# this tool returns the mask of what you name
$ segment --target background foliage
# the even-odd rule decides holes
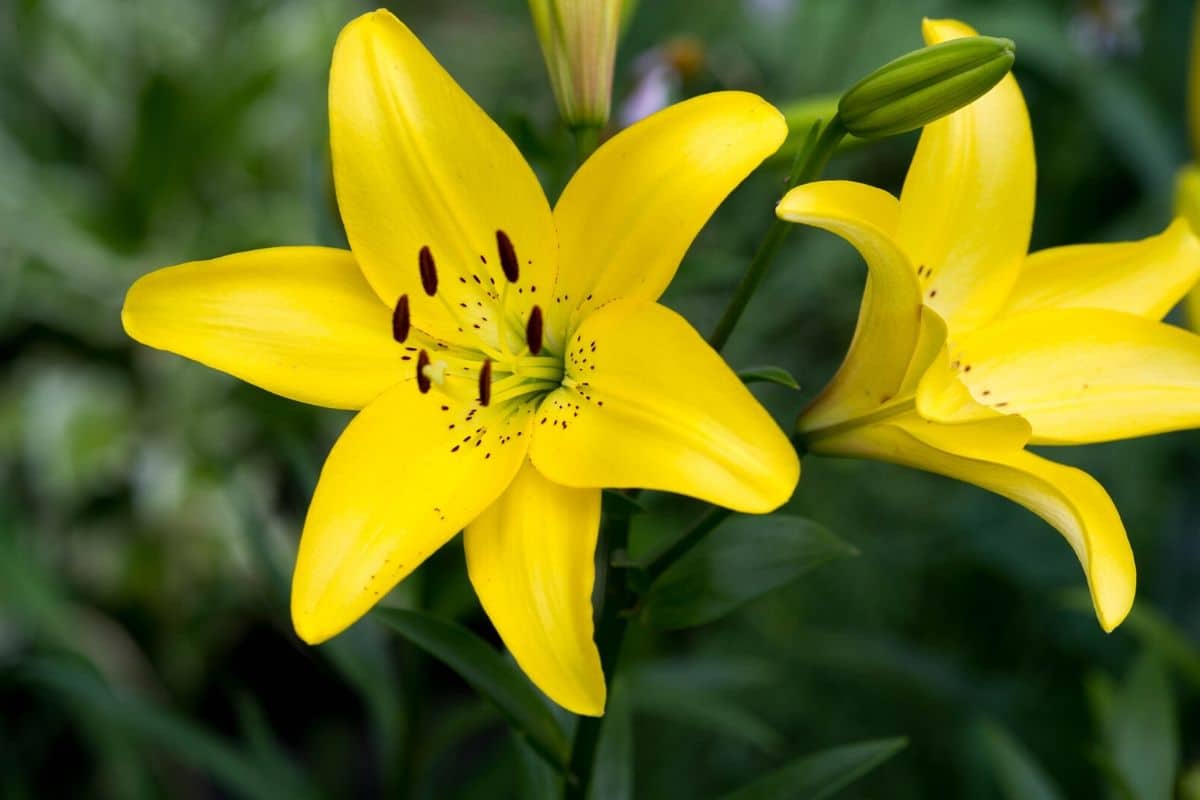
[[[118,309],[126,286],[155,266],[279,243],[343,243],[328,175],[325,82],[331,46],[341,25],[368,6],[352,0],[11,0],[0,6],[0,743],[0,797],[539,797],[552,783],[543,763],[457,675],[372,620],[320,649],[303,647],[290,632],[285,595],[298,531],[320,462],[347,415],[298,406],[182,360],[134,346],[121,332]],[[1200,434],[1192,432],[1069,452],[1107,485],[1123,512],[1140,565],[1135,616],[1109,637],[1092,620],[1075,557],[1052,530],[1020,508],[971,487],[885,465],[810,459],[790,510],[818,521],[856,549],[707,626],[664,632],[639,627],[612,698],[597,797],[715,798],[807,752],[865,740],[907,736],[907,747],[838,797],[1200,798],[1200,494]],[[884,3],[880,0],[643,1],[620,49],[617,105],[656,90],[678,96],[727,86],[755,90],[779,104],[841,89],[881,62],[919,45],[919,17],[953,15],[1014,41],[1040,156],[1036,246],[1146,236],[1167,223],[1174,169],[1188,158],[1182,111],[1190,8],[1181,0]],[[758,393],[786,425],[833,371],[848,342],[865,273],[855,254],[835,238],[808,229],[793,236],[726,353],[736,368],[775,363],[798,376],[803,394],[768,383]],[[522,1],[466,0],[392,5],[533,159],[551,193],[562,186],[572,162]],[[706,331],[768,224],[786,165],[772,164],[740,189],[699,237],[666,300]],[[459,621],[494,640],[469,588],[458,543],[445,548],[388,600]],[[915,135],[840,155],[830,172],[898,190]],[[635,546],[650,547],[697,513],[680,498],[653,497],[635,523]],[[713,569],[767,569],[725,534]],[[882,759],[902,743],[868,745]],[[615,766],[632,752],[636,772]]]

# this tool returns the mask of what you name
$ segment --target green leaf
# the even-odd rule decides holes
[[[766,365],[748,368],[738,372],[738,376],[746,385],[758,382],[769,382],[797,390],[801,389],[800,385],[791,373],[785,369],[777,366]]]
[[[272,800],[279,797],[312,798],[311,784],[292,762],[279,750],[267,753],[262,748],[263,730],[250,731],[253,740],[249,748],[228,742],[182,716],[125,692],[117,695],[91,667],[73,659],[47,657],[30,661],[22,671],[30,681],[68,699],[66,708],[103,720],[109,728],[131,734],[146,746],[156,748],[205,773],[236,796],[256,800]]]
[[[1123,684],[1113,693],[1108,710],[1109,720],[1104,726],[1109,760],[1133,796],[1140,800],[1171,800],[1179,764],[1180,747],[1175,705],[1167,675],[1159,660],[1144,653],[1137,660]]]
[[[597,747],[591,782],[588,791],[588,800],[631,800],[634,796],[634,767],[635,757],[631,693],[624,679],[618,677],[611,688]]]
[[[992,722],[981,722],[974,730],[975,739],[991,767],[1002,794],[1008,800],[1061,800],[1063,795],[1028,751],[1007,730]]]
[[[1167,619],[1143,600],[1132,610],[1123,627],[1131,632],[1147,647],[1153,650],[1161,657],[1195,688],[1200,688],[1200,651],[1193,642]]]
[[[857,554],[856,549],[814,522],[800,517],[779,514],[770,516],[734,516],[722,523],[699,544],[665,571],[652,586],[644,602],[643,613],[647,623],[661,629],[679,629],[711,622],[772,590],[792,582],[805,573],[833,559]]]
[[[804,756],[784,767],[726,796],[723,800],[825,800],[887,761],[907,746],[907,740],[903,737],[868,741],[832,748]]]
[[[747,707],[739,695],[749,689],[776,685],[785,677],[769,664],[742,658],[706,658],[698,656],[680,661],[662,661],[640,664],[628,674],[635,710],[677,723],[747,743],[768,754],[779,753],[784,743],[783,736]]]
[[[517,732],[525,736],[533,748],[552,765],[565,769],[569,751],[567,737],[540,694],[515,665],[508,661],[476,635],[462,626],[413,610],[381,608],[373,612],[375,616],[413,643],[455,670],[476,692],[496,705]]]
[[[520,788],[520,796],[525,800],[558,800],[562,797],[563,774],[552,766],[530,746],[529,741],[514,731],[510,731],[510,741],[516,755],[516,770]]]

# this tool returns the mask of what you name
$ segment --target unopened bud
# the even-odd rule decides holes
[[[601,127],[607,122],[610,111],[613,72],[617,43],[620,35],[623,5],[622,0],[530,0],[530,9],[561,115],[570,126]]]
[[[1007,75],[1015,59],[1015,46],[1011,40],[993,37],[975,36],[956,39],[911,52],[881,67],[860,81],[843,95],[838,106],[838,115],[848,132],[861,138],[876,138],[900,134],[928,124],[969,104],[985,94]]]

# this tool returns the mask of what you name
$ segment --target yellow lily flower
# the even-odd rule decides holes
[[[292,586],[292,618],[299,637],[316,644],[342,631],[461,529],[471,580],[488,615],[521,668],[553,700],[578,714],[601,715],[606,690],[593,635],[591,599],[602,487],[641,487],[682,493],[744,512],[767,513],[788,500],[799,477],[799,461],[786,436],[714,351],[682,317],[655,302],[670,281],[691,241],[724,197],[784,141],[787,128],[779,112],[756,96],[734,91],[702,96],[666,109],[612,138],[579,169],[552,212],[535,175],[511,141],[395,16],[376,10],[347,24],[334,47],[329,94],[333,166],[338,200],[351,250],[284,246],[169,267],[144,276],[129,290],[122,316],[126,332],[139,342],[188,357],[286,397],[332,408],[361,409],[334,446],[322,470],[302,533]]]
[[[815,182],[789,192],[776,209],[781,219],[820,227],[842,236],[859,250],[870,268],[857,329],[842,368],[797,423],[812,452],[886,460],[968,481],[1026,506],[1063,533],[1084,566],[1100,625],[1111,631],[1131,609],[1136,580],[1132,554],[1120,517],[1104,489],[1088,474],[1028,452],[1026,444],[1073,444],[1126,438],[1200,425],[1200,336],[1159,322],[1200,277],[1200,242],[1180,219],[1159,235],[1137,242],[1055,248],[1027,255],[1034,209],[1035,160],[1028,114],[1017,83],[1010,75],[980,100],[924,129],[899,199],[877,188],[844,181]],[[975,34],[966,24],[951,20],[925,20],[923,32],[929,44]]]

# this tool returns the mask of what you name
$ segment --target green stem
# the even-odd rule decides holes
[[[628,587],[624,568],[612,566],[613,556],[627,549],[630,520],[626,515],[619,518],[611,518],[604,531],[605,560],[603,604],[595,635],[607,688],[611,688],[628,624],[625,612],[632,607],[637,598]],[[569,776],[565,786],[565,797],[569,800],[582,800],[586,797],[595,763],[595,759],[603,717],[581,717],[576,729],[569,765]]]
[[[577,167],[585,162],[598,146],[601,130],[598,126],[581,126],[572,127],[575,143]]]
[[[714,506],[707,511],[693,526],[666,548],[650,557],[642,568],[647,580],[652,581],[660,576],[663,572],[694,547],[710,532],[733,513],[726,508]]]
[[[769,265],[794,226],[776,217],[771,225],[708,341],[718,351],[724,347],[751,299],[767,272]],[[799,152],[785,190],[789,190],[802,183],[810,182],[819,176],[847,132],[836,114],[822,129],[819,121],[814,124],[804,145]]]

